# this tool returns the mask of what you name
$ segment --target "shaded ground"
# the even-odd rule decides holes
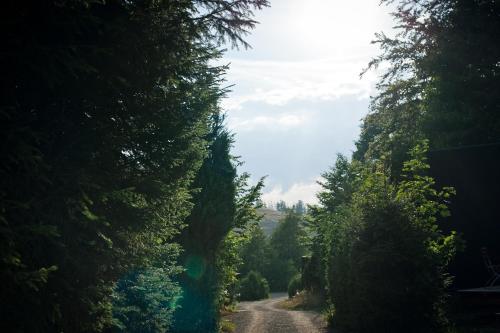
[[[321,315],[315,312],[307,311],[291,311],[282,309],[276,306],[288,297],[284,292],[279,294],[272,294],[270,299],[252,302],[242,302],[238,305],[237,312],[226,317],[236,325],[235,333],[264,333],[268,332],[277,333],[327,333],[326,324]]]

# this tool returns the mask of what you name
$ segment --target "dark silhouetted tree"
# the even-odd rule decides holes
[[[226,1],[98,1],[76,0],[72,1],[9,1],[3,5],[0,18],[5,25],[0,34],[3,41],[0,52],[1,74],[0,136],[2,161],[0,165],[0,297],[0,329],[10,332],[101,332],[112,325],[111,294],[117,280],[124,282],[117,288],[120,293],[128,282],[158,283],[157,272],[175,273],[177,248],[171,244],[191,209],[191,184],[207,153],[207,136],[213,115],[218,112],[217,104],[225,92],[220,88],[224,67],[211,65],[221,54],[219,48],[223,41],[246,45],[242,38],[256,23],[252,18],[252,11],[268,4],[266,0]],[[140,282],[134,272],[154,272]]]

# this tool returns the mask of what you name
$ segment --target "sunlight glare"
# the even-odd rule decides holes
[[[338,55],[346,55],[346,51],[363,46],[366,47],[374,37],[373,27],[381,14],[381,9],[376,1],[356,0],[345,1],[333,0],[298,0],[290,2],[291,8],[289,21],[292,30],[297,38],[296,42],[303,47],[313,50],[333,52]]]

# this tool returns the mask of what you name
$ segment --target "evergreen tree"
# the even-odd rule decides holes
[[[305,236],[305,232],[302,226],[302,221],[301,216],[292,211],[288,211],[287,215],[280,221],[278,226],[274,231],[270,239],[270,248],[271,248],[268,268],[264,275],[268,281],[272,291],[286,291],[290,280],[301,270],[302,257],[305,253],[305,246],[304,242]]]
[[[236,170],[237,161],[231,156],[232,137],[223,124],[223,117],[216,115],[213,120],[212,130],[208,138],[210,145],[208,154],[192,186],[194,191],[194,206],[179,240],[184,252],[180,259],[185,271],[180,278],[180,285],[182,289],[182,296],[178,309],[175,313],[173,331],[178,332],[217,332],[219,323],[219,310],[224,301],[222,294],[229,291],[224,289],[235,287],[236,267],[239,263],[237,255],[238,234],[230,231],[234,229],[244,230],[250,221],[256,221],[258,217],[256,210],[263,183],[261,179],[255,186],[247,187],[248,173],[237,177]]]
[[[288,208],[286,204],[283,200],[280,200],[280,201],[276,203],[276,210],[278,211],[285,212]]]
[[[303,201],[301,200],[300,200],[293,206],[293,210],[299,215],[303,215],[306,214],[306,206],[305,206]]]
[[[271,253],[269,243],[261,227],[255,224],[249,231],[249,239],[242,247],[240,257],[241,255],[242,264],[240,270],[240,274],[245,277],[250,271],[254,271],[263,274],[267,272]]]
[[[243,276],[241,273],[241,266],[245,264],[245,258],[241,256],[244,251],[242,249],[254,233],[254,229],[258,227],[258,223],[262,217],[256,209],[261,208],[261,191],[264,186],[264,179],[262,178],[253,186],[249,186],[248,181],[251,175],[244,173],[236,179],[237,196],[236,197],[236,213],[234,223],[231,230],[225,237],[217,252],[217,268],[219,279],[219,307],[232,306],[236,300],[238,292],[239,280]]]
[[[252,18],[252,11],[268,4],[266,0],[230,1],[98,1],[77,0],[9,2],[3,6],[0,19],[7,23],[0,33],[3,38],[0,55],[3,70],[1,79],[0,134],[2,161],[0,165],[0,287],[0,325],[3,330],[11,332],[99,332],[112,325],[111,293],[118,279],[130,281],[132,272],[176,272],[175,256],[178,251],[172,243],[191,207],[191,183],[207,152],[206,141],[212,115],[217,113],[217,103],[224,93],[219,86],[224,68],[211,65],[220,55],[218,48],[223,41],[245,45],[242,38],[256,23]],[[158,282],[154,274],[142,281]]]
[[[210,136],[212,137],[208,156],[205,160],[192,187],[198,191],[194,196],[194,207],[187,221],[187,228],[183,231],[180,242],[185,251],[181,259],[185,271],[180,282],[182,289],[182,298],[179,309],[175,314],[175,332],[216,332],[218,323],[217,288],[219,284],[216,266],[216,258],[217,250],[224,238],[229,232],[233,226],[236,212],[236,169],[231,159],[230,150],[232,139],[229,133],[223,128],[222,121],[219,117],[214,122]]]
[[[429,50],[422,68],[432,79],[426,92],[426,112],[423,123],[424,130],[433,148],[443,148],[500,142],[500,116],[498,110],[500,99],[497,92],[500,88],[500,69],[498,65],[500,57],[500,49],[498,33],[500,29],[500,7],[497,1],[462,0],[460,1],[445,1],[443,7],[430,10],[433,23],[426,23],[427,30],[435,29],[435,50]]]
[[[397,22],[398,34],[392,38],[379,33],[375,42],[381,44],[382,54],[371,62],[370,67],[386,61],[391,65],[378,84],[380,94],[373,99],[370,113],[363,121],[362,132],[353,158],[362,161],[366,159],[383,161],[395,180],[399,178],[407,152],[421,139],[429,139],[431,149],[441,149],[468,145],[492,143],[500,141],[500,123],[498,94],[494,93],[500,86],[498,63],[500,56],[498,33],[500,18],[500,8],[494,1],[466,0],[425,1],[416,0],[382,1],[388,3],[396,3],[394,15]]]
[[[169,331],[172,324],[172,317],[177,305],[180,295],[179,286],[172,281],[171,277],[173,272],[153,267],[129,273],[119,280],[115,288],[113,303],[113,313],[115,320],[113,331],[118,332],[146,333],[163,332]]]

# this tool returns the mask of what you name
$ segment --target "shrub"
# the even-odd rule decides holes
[[[239,299],[245,301],[250,301],[264,299],[269,297],[269,287],[268,283],[266,279],[262,277],[260,273],[254,271],[250,271],[245,278],[241,280],[239,291],[240,291]]]
[[[279,257],[276,253],[271,253],[272,257],[268,266],[265,272],[262,272],[268,281],[270,286],[270,290],[274,292],[286,292],[287,290],[289,281],[299,272],[292,260],[284,260]]]
[[[392,184],[384,173],[367,170],[361,175],[363,181],[349,202],[332,214],[327,272],[330,301],[335,307],[332,318],[334,325],[346,331],[359,332],[438,332],[445,329],[447,323],[444,315],[446,296],[445,290],[450,280],[445,268],[460,244],[454,233],[442,234],[437,223],[438,217],[449,215],[445,201],[453,194],[452,189],[446,188],[441,191],[434,189],[434,181],[423,172],[429,167],[425,162],[425,141],[422,146],[418,146],[411,152],[413,159],[405,163],[403,180]]]
[[[312,254],[310,257],[304,258],[303,266],[301,274],[302,278],[302,289],[307,291],[307,292],[316,296],[323,299],[326,297],[326,293],[325,288],[326,282],[325,265],[324,261],[322,257],[324,255],[326,258],[326,254],[322,253],[323,249],[321,247],[322,245],[319,240],[318,242],[312,244]]]
[[[289,298],[291,298],[297,294],[297,293],[303,289],[302,281],[302,277],[301,274],[297,274],[291,279],[288,285],[288,294]]]
[[[114,290],[113,297],[113,312],[115,328],[111,331],[117,333],[122,332],[135,333],[154,332],[165,332],[172,326],[172,316],[177,306],[177,303],[181,295],[181,290],[178,285],[169,278],[169,272],[163,269],[151,267],[147,269],[139,270],[131,272],[118,281]]]

